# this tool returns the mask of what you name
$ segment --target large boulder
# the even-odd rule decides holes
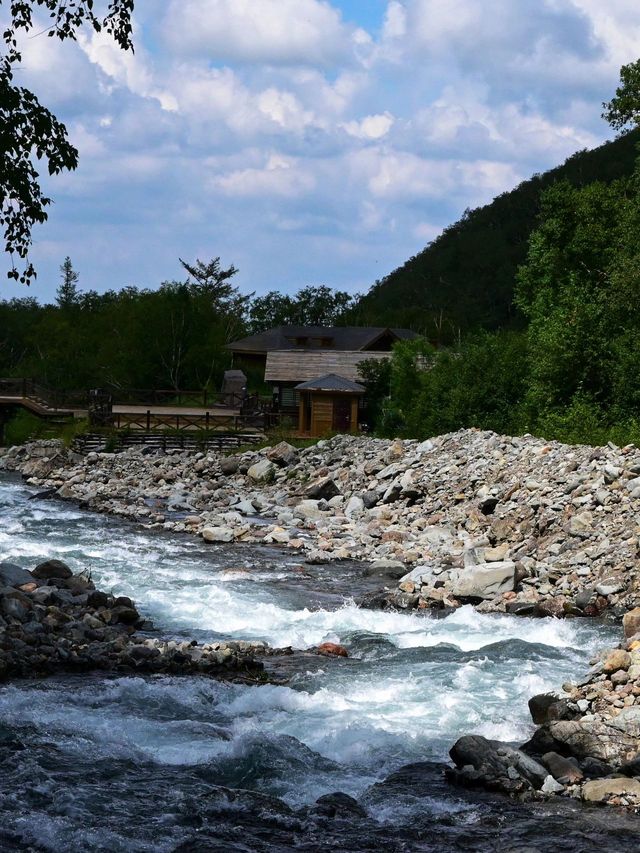
[[[624,634],[626,638],[629,638],[640,632],[640,607],[637,607],[624,614],[623,619],[623,624]]]
[[[614,797],[629,795],[640,799],[640,780],[622,777],[615,777],[588,781],[582,785],[582,796],[585,801],[590,802],[605,802]]]
[[[250,479],[254,480],[256,482],[263,482],[266,480],[271,480],[275,475],[277,469],[276,465],[268,459],[264,458],[259,461],[250,467],[249,468],[247,473]]]
[[[69,567],[63,562],[56,559],[52,559],[39,564],[32,572],[33,577],[43,580],[58,579],[67,579],[71,577],[73,573]]]
[[[16,565],[9,562],[0,563],[0,586],[17,587],[33,582],[33,575],[28,571]]]
[[[328,477],[324,477],[308,486],[305,491],[305,497],[318,500],[323,499],[328,500],[336,495],[340,494],[340,490],[332,478]]]
[[[450,756],[467,781],[493,785],[505,790],[512,790],[514,782],[519,790],[528,788],[541,789],[548,775],[547,769],[519,749],[515,749],[501,742],[489,740],[479,735],[468,735],[460,738],[450,750]]]
[[[235,536],[234,531],[229,528],[223,527],[207,527],[202,530],[202,537],[206,542],[213,543],[225,543],[234,541]]]
[[[607,723],[597,720],[554,721],[546,725],[543,730],[549,735],[554,745],[554,751],[571,755],[580,760],[591,758],[617,766],[634,758],[638,752],[638,737],[626,730],[625,725],[632,731],[636,731],[637,717],[627,719],[621,713],[622,719],[615,725],[617,717]]]
[[[480,564],[476,566],[469,566],[458,572],[453,581],[450,592],[455,596],[461,598],[470,598],[491,599],[506,592],[514,591],[516,584],[516,564],[511,561],[503,561],[487,564]]]
[[[286,467],[294,464],[298,461],[299,455],[298,450],[286,441],[281,441],[266,451],[266,457],[272,462],[280,467]]]
[[[326,517],[326,511],[320,510],[318,504],[320,503],[316,500],[303,500],[296,506],[294,511],[295,515],[301,518],[311,520],[315,520]]]

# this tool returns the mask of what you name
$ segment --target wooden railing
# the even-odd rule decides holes
[[[272,407],[271,398],[237,393],[214,393],[205,389],[201,391],[187,391],[171,389],[99,389],[83,392],[53,389],[30,378],[0,378],[0,397],[31,403],[28,407],[45,418],[59,414],[70,414],[74,410],[87,410],[92,424],[119,429],[150,432],[161,429],[177,431],[237,430],[249,426],[264,426]],[[179,413],[164,414],[152,410],[155,408],[167,407],[189,407],[207,410],[200,413]],[[124,406],[131,405],[148,407],[145,413],[113,413],[112,405]]]
[[[32,400],[42,404],[45,408],[58,409],[86,408],[88,404],[88,391],[72,391],[55,389],[29,378],[0,378],[0,396]]]
[[[109,389],[115,404],[120,405],[177,406],[208,407],[219,406],[231,408],[240,408],[247,396],[239,393],[229,393],[213,392],[209,390],[151,389],[121,389],[113,388]]]

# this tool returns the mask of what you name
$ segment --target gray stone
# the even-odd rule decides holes
[[[405,577],[407,565],[400,561],[391,559],[381,559],[373,562],[365,568],[366,575],[382,575],[389,578],[398,579]]]
[[[310,520],[316,520],[326,517],[326,512],[319,508],[319,501],[315,500],[304,500],[297,504],[294,511],[296,516]]]
[[[359,514],[363,511],[365,507],[363,499],[360,496],[354,495],[347,501],[344,511],[346,517],[351,518],[355,515]]]
[[[277,469],[275,465],[269,460],[265,458],[259,461],[250,467],[247,472],[248,477],[256,482],[262,482],[273,478]]]
[[[373,490],[366,490],[362,495],[363,504],[366,509],[370,509],[374,507],[379,501],[379,496],[377,492]]]
[[[256,509],[251,500],[246,499],[240,501],[233,505],[233,510],[246,516],[251,516],[256,514]]]
[[[33,577],[44,580],[48,580],[53,578],[60,579],[67,579],[71,577],[73,573],[69,567],[63,562],[56,559],[52,559],[44,562],[38,565],[32,572]]]
[[[545,780],[541,788],[542,793],[549,794],[556,794],[561,792],[564,790],[564,786],[560,783],[556,781],[552,775],[548,775]]]
[[[468,567],[458,572],[451,586],[451,592],[454,596],[462,598],[474,598],[491,599],[506,592],[514,590],[516,579],[516,567],[513,561],[505,561]]]
[[[238,458],[232,456],[230,457],[224,457],[219,460],[219,466],[222,473],[228,476],[235,474],[238,470],[240,464]]]
[[[265,452],[268,459],[280,467],[286,467],[294,464],[298,461],[299,455],[297,449],[286,441],[282,441]]]
[[[202,537],[206,542],[215,543],[225,543],[234,541],[235,536],[234,531],[229,528],[223,527],[207,527],[202,530]]]
[[[25,584],[34,582],[34,577],[30,572],[16,565],[9,562],[4,562],[0,564],[0,586],[18,587]]]
[[[582,787],[582,799],[588,802],[605,802],[614,797],[629,795],[640,798],[640,780],[622,777],[600,779],[592,780],[584,783]]]
[[[327,500],[341,493],[340,490],[332,478],[328,477],[325,477],[311,484],[305,491],[305,497],[312,499],[322,499]]]

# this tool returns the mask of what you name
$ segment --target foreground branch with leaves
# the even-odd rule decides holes
[[[20,36],[34,32],[45,14],[49,18],[44,30],[38,34],[65,40],[75,40],[79,28],[86,27],[109,34],[123,50],[131,50],[133,0],[112,0],[102,14],[96,12],[93,0],[14,0],[8,2],[3,3],[9,9],[10,20],[2,34],[4,49],[0,57],[0,227],[3,231],[5,251],[11,259],[7,277],[28,285],[37,275],[29,256],[33,226],[48,220],[47,208],[53,200],[42,192],[36,161],[43,161],[50,176],[77,168],[78,152],[69,140],[65,125],[40,103],[36,94],[23,87],[14,85],[14,74],[23,59],[19,44]]]

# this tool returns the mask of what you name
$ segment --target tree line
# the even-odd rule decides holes
[[[127,287],[102,293],[81,290],[80,277],[67,256],[60,270],[61,276],[54,303],[41,305],[33,296],[0,301],[0,376],[33,377],[52,387],[67,390],[94,387],[129,388],[207,389],[218,390],[232,358],[224,346],[235,339],[277,325],[332,325],[341,323],[354,298],[344,291],[334,291],[325,286],[306,286],[291,296],[274,291],[259,297],[243,293],[231,282],[238,270],[233,266],[223,268],[218,257],[209,262],[181,263],[186,276],[181,280],[165,281],[155,290]],[[251,377],[256,387],[263,377]]]

